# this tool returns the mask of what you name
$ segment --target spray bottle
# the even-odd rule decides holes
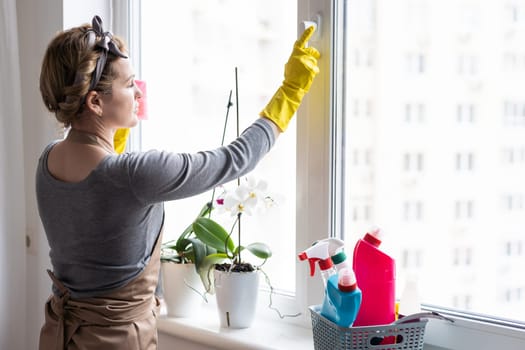
[[[355,320],[362,301],[362,295],[361,291],[358,287],[355,275],[352,269],[346,268],[341,268],[338,273],[329,277],[326,289],[325,297],[320,314],[341,327],[351,327]]]
[[[341,240],[336,238],[328,238],[321,241],[322,242],[328,242],[328,252],[337,271],[339,271],[345,268],[351,268],[347,260],[347,256],[344,250],[345,243]]]
[[[395,319],[395,260],[389,256],[378,248],[381,243],[381,230],[378,228],[373,228],[361,239],[359,239],[354,249],[353,260],[353,267],[363,296],[361,306],[353,326],[365,326],[391,324]]]
[[[336,274],[336,271],[328,252],[328,242],[320,241],[302,252],[298,256],[301,261],[308,259],[310,266],[310,276],[314,276],[315,272],[315,263],[318,262],[320,270],[324,285],[326,287],[328,280],[331,275]]]

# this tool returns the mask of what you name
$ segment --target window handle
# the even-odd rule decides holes
[[[310,39],[310,41],[311,41],[315,42],[320,40],[321,36],[321,16],[322,15],[318,14],[313,17],[313,18],[308,20],[302,21],[302,31],[314,25],[315,31]]]

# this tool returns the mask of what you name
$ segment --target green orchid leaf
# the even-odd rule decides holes
[[[226,261],[230,261],[229,257],[224,253],[215,253],[206,256],[203,260],[199,267],[197,271],[200,277],[206,292],[210,294],[214,294],[213,277],[213,272],[215,264],[219,264]]]
[[[243,246],[237,246],[234,251],[233,254],[233,255],[238,257],[241,251],[245,249],[245,247]]]
[[[233,241],[226,230],[219,224],[213,220],[205,217],[201,217],[196,219],[193,224],[193,230],[198,239],[199,239],[205,244],[210,246],[214,248],[219,252],[224,253],[229,253],[235,250],[235,246]]]
[[[181,263],[181,257],[177,254],[171,254],[163,253],[161,256],[160,260],[163,262],[170,262],[177,263]]]
[[[182,232],[177,241],[175,246],[177,251],[181,251],[185,249],[187,244],[186,241],[187,241],[187,237],[193,232],[193,228],[191,224]],[[186,246],[185,244],[186,242]]]
[[[189,246],[191,242],[188,239],[180,237],[177,241],[174,247],[172,248],[175,249],[180,255],[184,255],[185,250],[189,249],[188,246]]]
[[[268,245],[264,243],[259,242],[255,242],[255,243],[250,244],[244,248],[246,249],[252,253],[252,254],[261,259],[267,259],[272,256],[272,252]]]
[[[213,208],[210,202],[208,203],[206,203],[202,208],[198,216],[199,217],[207,217],[211,212]]]
[[[200,267],[202,264],[207,255],[213,254],[217,252],[216,249],[213,248],[205,244],[197,238],[188,238],[188,239],[192,244],[193,257],[193,261],[195,265],[196,271],[199,272]]]

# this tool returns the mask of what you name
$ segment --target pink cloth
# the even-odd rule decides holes
[[[141,90],[143,95],[141,99],[139,100],[138,119],[141,120],[146,120],[148,119],[147,112],[147,93],[146,82],[142,80],[135,80],[135,82],[140,90]]]

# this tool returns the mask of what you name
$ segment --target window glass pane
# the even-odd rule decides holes
[[[398,298],[408,277],[416,273],[423,302],[506,318],[525,321],[525,249],[525,162],[523,157],[525,146],[525,56],[522,38],[525,33],[525,3],[521,1],[448,1],[408,0],[397,1],[355,0],[346,2],[345,71],[345,126],[345,238],[350,248],[375,223],[387,233],[382,247],[397,260]],[[367,162],[362,161],[366,153],[371,159]],[[362,64],[365,56],[370,64]],[[369,113],[362,107],[369,104]]]
[[[252,1],[230,0],[209,0],[205,1],[141,1],[141,78],[148,83],[148,109],[149,119],[141,123],[142,149],[160,149],[178,152],[194,152],[214,148],[220,145],[230,90],[234,105],[230,108],[226,142],[232,141],[236,134],[235,67],[238,71],[239,113],[241,131],[257,118],[260,112],[282,81],[284,65],[291,51],[296,35],[296,2],[291,0],[262,0]],[[278,139],[276,146],[251,175],[259,179],[265,180],[277,203],[277,208],[262,215],[244,216],[242,220],[243,245],[260,240],[270,245],[274,255],[264,267],[274,287],[291,291],[295,289],[295,123],[291,124],[286,133]],[[212,197],[210,193],[166,204],[166,219],[165,240],[176,238],[195,217],[201,208]],[[249,252],[243,256],[249,258]]]

